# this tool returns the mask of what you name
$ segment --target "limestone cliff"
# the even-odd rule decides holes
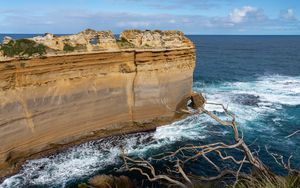
[[[92,30],[87,30],[76,35],[57,37],[51,34],[47,34],[43,37],[37,37],[29,39],[47,47],[47,53],[40,57],[34,57],[20,58],[16,56],[7,58],[2,52],[2,61],[0,61],[0,177],[12,173],[25,159],[33,157],[85,141],[105,136],[152,129],[159,125],[172,121],[178,117],[176,110],[183,108],[192,91],[192,81],[195,62],[195,49],[191,41],[178,31],[144,31],[132,30],[124,31],[117,40],[111,32],[100,32]],[[75,50],[67,53],[64,49],[66,45]]]

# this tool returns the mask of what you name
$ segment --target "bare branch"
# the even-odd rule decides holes
[[[153,160],[167,160],[175,165],[172,167],[167,167],[167,172],[171,174],[162,175],[158,175],[151,164],[143,159],[138,160],[130,158],[123,153],[124,167],[130,171],[139,171],[142,175],[146,176],[149,181],[158,181],[163,180],[168,182],[173,185],[181,187],[193,186],[193,181],[209,181],[216,180],[228,175],[233,176],[237,179],[234,184],[234,188],[237,185],[239,177],[249,178],[241,172],[242,167],[244,163],[250,164],[267,176],[269,172],[265,166],[258,158],[254,156],[255,152],[251,152],[250,147],[243,141],[243,132],[241,132],[241,138],[238,130],[235,115],[228,110],[228,106],[226,107],[222,104],[209,102],[211,103],[206,102],[206,104],[221,106],[225,114],[231,121],[223,120],[213,113],[207,110],[203,107],[198,108],[197,111],[189,111],[185,109],[178,110],[182,113],[193,114],[191,115],[202,113],[207,115],[223,126],[232,127],[234,144],[227,144],[223,142],[219,142],[202,145],[188,145],[180,148],[172,152],[165,152],[152,157]],[[203,157],[210,165],[218,171],[218,175],[209,177],[203,176],[197,176],[185,173],[184,168],[183,168],[187,162],[198,159],[199,157]],[[229,160],[233,162],[233,164],[240,165],[237,171],[229,169],[222,169],[214,162],[208,156],[209,153],[213,153],[217,157],[224,161]],[[227,155],[225,150],[229,150],[234,149],[243,154],[243,160],[237,160],[233,155]],[[290,156],[288,163],[285,167],[290,168]],[[277,163],[282,165],[283,159],[279,162],[276,158]],[[291,136],[297,133],[297,130],[296,132],[288,136]],[[177,174],[173,178],[172,174]],[[179,174],[181,178],[177,178]],[[255,181],[251,179],[248,181]],[[225,156],[221,153],[224,152]]]
[[[289,135],[283,138],[287,138],[291,137],[299,132],[300,132],[300,130],[298,130]]]

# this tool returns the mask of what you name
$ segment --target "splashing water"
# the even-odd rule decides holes
[[[182,120],[165,126],[159,127],[155,132],[131,134],[124,136],[117,136],[89,142],[69,149],[59,154],[39,159],[26,161],[19,173],[5,180],[0,186],[1,188],[16,187],[44,186],[51,187],[61,187],[68,186],[69,183],[78,179],[87,178],[100,171],[104,171],[111,166],[117,166],[122,163],[119,157],[121,153],[121,148],[124,148],[127,153],[131,155],[147,158],[157,153],[191,142],[205,141],[210,142],[214,137],[222,137],[230,133],[226,130],[213,128],[217,123],[204,115],[194,115]],[[291,126],[285,122],[292,122],[299,125],[298,116],[291,116],[288,111],[292,107],[300,112],[300,77],[293,77],[275,75],[259,77],[257,80],[249,82],[226,82],[219,84],[211,84],[203,88],[199,82],[194,83],[194,90],[199,91],[203,89],[208,101],[212,101],[227,104],[230,111],[234,112],[237,116],[237,120],[241,128],[247,135],[246,140],[250,140],[259,139],[258,143],[263,144],[267,144],[278,148],[283,147],[278,151],[283,152],[287,155],[292,151],[299,151],[299,137],[295,140],[283,138],[288,134],[284,126]],[[207,109],[218,112],[221,108],[211,105],[206,105]],[[299,162],[300,160],[299,152],[294,154],[294,159]],[[290,131],[298,127],[289,127]],[[271,140],[276,136],[278,140]],[[268,158],[262,159],[266,161]]]

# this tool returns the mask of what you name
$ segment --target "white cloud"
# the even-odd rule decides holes
[[[285,11],[281,13],[281,18],[288,19],[295,19],[294,10],[290,8],[291,9],[288,9]]]
[[[168,23],[176,23],[176,20],[172,19],[168,21],[170,22]]]
[[[111,30],[115,33],[119,33],[125,29],[151,29],[174,30],[180,30],[186,33],[195,34],[233,34],[241,32],[248,34],[278,34],[287,33],[298,34],[300,30],[300,24],[299,20],[289,18],[294,18],[294,10],[289,10],[282,12],[280,18],[271,18],[266,15],[262,9],[250,6],[246,6],[234,9],[225,16],[205,16],[197,14],[184,15],[152,13],[152,14],[125,12],[114,12],[92,11],[83,9],[81,10],[53,10],[45,11],[41,10],[29,11],[12,10],[0,11],[0,33],[43,33],[47,32],[58,33],[76,33],[86,28],[92,28],[98,30]],[[288,19],[284,20],[283,15]]]
[[[134,28],[145,27],[150,27],[148,26],[152,23],[145,21],[122,21],[124,22],[120,22],[116,24],[117,26],[122,27],[129,27],[131,28],[134,27],[132,28],[136,27]]]
[[[258,12],[257,8],[249,6],[245,6],[239,9],[234,9],[231,13],[230,11],[229,18],[230,16],[230,21],[234,23],[239,23],[243,22],[248,15],[252,13],[252,14]]]

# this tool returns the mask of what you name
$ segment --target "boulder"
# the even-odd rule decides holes
[[[14,39],[11,38],[13,37],[6,36],[3,38],[2,44],[7,44]]]
[[[205,99],[201,93],[192,93],[191,98],[191,103],[192,101],[191,106],[192,108],[197,109],[201,107],[203,107],[204,104],[206,100]]]

